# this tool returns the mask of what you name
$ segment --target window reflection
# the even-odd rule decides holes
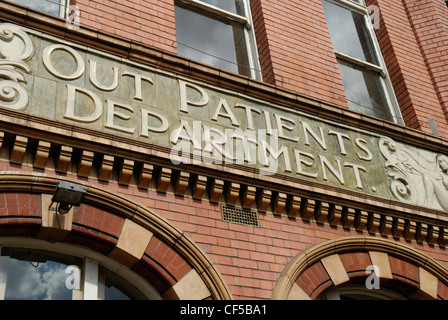
[[[72,291],[67,288],[65,282],[67,275],[65,271],[68,265],[77,263],[75,258],[56,255],[49,252],[39,251],[32,251],[17,249],[13,249],[10,253],[6,276],[7,279],[5,293],[5,300],[72,300]]]
[[[244,30],[242,25],[234,24],[229,21],[223,21],[207,16],[195,11],[176,5],[175,9],[176,19],[176,27],[178,50],[179,55],[185,56],[190,58],[225,70],[250,76],[249,64],[245,39]]]
[[[63,16],[63,14],[62,14],[65,10],[65,0],[12,0],[12,1],[23,5],[29,7],[48,13],[57,16]]]
[[[354,6],[349,2],[357,2],[362,5],[363,1],[337,0],[322,0],[323,6],[332,42],[339,65],[340,73],[350,109],[365,114],[384,119],[393,122],[402,122],[399,113],[399,109],[386,68],[370,25],[369,18],[364,6]]]
[[[82,299],[82,282],[86,275],[82,273],[84,260],[81,258],[49,251],[17,248],[2,248],[0,258],[0,299],[9,300],[71,300],[75,298]],[[147,298],[137,288],[129,283],[126,279],[103,267],[99,266],[96,270],[98,280],[97,284],[98,295],[98,299],[103,300],[143,300]],[[79,290],[74,291],[73,272],[73,267],[82,271],[77,275],[80,287]],[[90,274],[90,278],[95,278],[95,274]]]
[[[406,296],[399,292],[394,290],[382,287],[379,289],[367,289],[365,285],[363,285],[352,283],[348,283],[330,289],[321,294],[318,298],[318,300],[348,300],[352,301],[357,300],[409,300]]]
[[[381,77],[379,74],[341,60],[339,62],[339,66],[346,94],[350,109],[369,115],[393,121],[392,115],[388,106],[388,102],[385,97],[386,95],[383,88]]]
[[[130,300],[132,296],[136,299],[142,299],[136,291],[132,292],[132,288],[126,290],[126,284],[124,279],[113,273],[105,269],[104,292],[104,296],[105,300]]]
[[[344,8],[336,4],[326,1],[322,1],[333,45],[336,51],[340,52],[358,59],[378,65],[379,64],[366,24],[365,18],[363,14]]]

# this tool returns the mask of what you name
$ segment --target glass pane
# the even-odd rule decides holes
[[[60,4],[62,0],[12,0],[12,1],[32,8],[51,14],[56,16],[60,16],[60,8],[61,4]]]
[[[358,59],[364,61],[379,65],[371,37],[366,25],[365,15],[342,7],[341,6],[324,0],[322,1],[329,30],[334,48],[337,51]]]
[[[179,6],[175,6],[177,42],[178,46],[178,54],[207,64],[233,72],[249,76],[248,61],[246,45],[243,26],[230,24],[230,23],[208,17],[195,11],[189,10]]]
[[[137,289],[131,285],[124,279],[116,274],[108,270],[105,270],[105,300],[144,300],[145,298],[141,292]]]
[[[388,104],[382,82],[381,76],[377,73],[351,64],[344,61],[339,61],[339,66],[344,86],[350,109],[359,112],[392,121],[392,116],[388,107]]]
[[[202,0],[200,1],[211,5],[212,5],[221,9],[224,10],[243,16],[245,16],[244,8],[244,4],[243,0]]]
[[[72,300],[72,290],[68,289],[66,284],[66,280],[69,274],[65,273],[68,265],[75,264],[75,258],[56,255],[52,253],[40,251],[33,251],[18,249],[12,249],[10,255],[8,267],[5,294],[5,300]]]

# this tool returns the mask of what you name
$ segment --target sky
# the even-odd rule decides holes
[[[59,300],[72,299],[72,291],[67,289],[65,283],[68,275],[65,271],[67,266],[66,265],[50,261],[43,263],[32,262],[14,259],[10,259],[9,261],[5,299],[18,300],[49,300],[54,299]]]
[[[43,11],[54,15],[59,16],[59,6],[60,0],[11,0],[17,3]]]

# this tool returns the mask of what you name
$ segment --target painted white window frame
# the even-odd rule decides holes
[[[262,80],[262,76],[257,47],[255,34],[253,26],[252,17],[249,0],[243,0],[244,4],[245,16],[239,15],[198,0],[177,0],[176,2],[188,8],[189,7],[199,9],[204,14],[216,15],[224,19],[241,24],[244,28],[244,33],[249,64],[250,77],[258,80]]]
[[[69,16],[70,12],[70,0],[60,0],[59,11],[59,17],[67,19],[66,18]]]
[[[7,273],[8,266],[9,262],[9,256],[0,256],[0,300],[4,300],[6,287]],[[0,245],[0,254],[1,252],[2,247]]]
[[[45,1],[53,3],[58,5],[59,7],[59,12],[58,17],[63,18],[64,18],[68,17],[69,13],[70,4],[70,0],[39,0],[41,1]],[[28,5],[27,5],[28,7],[33,8],[32,6]],[[14,0],[10,0],[13,1],[14,3]]]
[[[365,22],[372,42],[379,65],[376,65],[350,56],[335,50],[335,54],[338,59],[357,65],[365,69],[376,72],[381,76],[382,81],[381,81],[385,91],[389,109],[391,113],[393,121],[398,124],[404,125],[404,121],[401,112],[389,75],[376,35],[373,25],[370,18],[370,12],[364,0],[360,0],[361,3],[351,0],[324,0],[346,7],[347,9],[356,11],[364,15]]]

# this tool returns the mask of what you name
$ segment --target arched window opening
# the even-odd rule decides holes
[[[448,300],[448,270],[437,261],[414,248],[394,241],[372,237],[359,237],[351,236],[326,241],[310,248],[296,256],[287,266],[281,275],[273,293],[273,299],[306,300],[398,300],[404,299],[415,300]]]
[[[34,239],[34,243],[30,243],[30,247],[24,246],[22,242],[20,247],[8,246],[0,247],[0,300],[136,300],[161,299],[161,295],[153,286],[140,276],[128,268],[108,258],[85,249],[68,245],[55,245],[55,248],[48,250],[53,246]]]

